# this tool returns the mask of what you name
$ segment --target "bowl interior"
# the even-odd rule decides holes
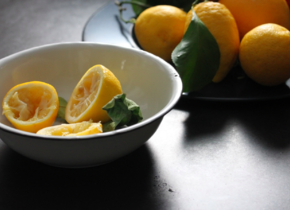
[[[39,47],[21,52],[0,60],[0,99],[2,100],[7,92],[14,86],[21,83],[31,81],[41,81],[46,82],[52,85],[56,88],[58,95],[68,100],[75,86],[86,71],[95,64],[102,64],[113,72],[120,81],[124,92],[128,97],[140,105],[143,114],[144,120],[148,119],[165,108],[169,104],[177,98],[181,91],[181,83],[175,70],[168,64],[162,60],[148,53],[138,50],[108,45],[93,43],[65,43],[61,44],[56,44]],[[0,122],[4,124],[12,127],[4,115],[0,115]]]

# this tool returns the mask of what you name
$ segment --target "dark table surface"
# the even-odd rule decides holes
[[[31,209],[101,209],[192,210],[201,210],[214,209],[231,210],[290,209],[290,99],[259,102],[231,102],[187,101],[183,99],[164,118],[159,128],[149,141],[132,153],[114,162],[102,166],[83,169],[65,169],[48,166],[26,158],[13,151],[0,140],[0,210]],[[100,8],[106,4],[106,0],[0,0],[0,58],[32,47],[50,43],[72,41],[81,41],[84,27],[89,18]]]

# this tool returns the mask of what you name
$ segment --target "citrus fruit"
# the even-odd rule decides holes
[[[240,49],[239,57],[241,65],[246,74],[252,79],[261,85],[270,86],[278,85],[285,82],[290,76],[290,49],[285,46],[290,46],[290,34],[289,30],[279,25],[275,24],[264,24],[253,29],[245,35],[241,42]]]
[[[236,23],[230,11],[223,5],[219,3],[215,2],[204,2],[196,5],[194,8],[195,13],[208,29],[216,40],[219,47],[220,53],[220,63],[219,68],[217,72],[212,81],[215,82],[219,82],[223,80],[233,66],[237,58],[238,54],[240,41],[239,34]],[[192,17],[192,9],[187,14],[185,26],[185,31],[190,23]]]
[[[288,6],[290,9],[290,0],[286,0]]]
[[[290,12],[287,4],[285,0],[219,0],[219,3],[224,4],[231,12],[236,20],[240,35],[240,39],[249,31],[257,26],[267,23],[275,23],[284,27],[290,30]]]
[[[58,111],[59,105],[58,96],[56,91],[54,87],[49,84],[43,82],[33,81],[31,82],[23,83],[15,86],[11,89],[8,92],[5,96],[2,103],[3,113],[15,128],[25,131],[30,132],[36,132],[41,129],[45,127],[50,126],[54,123]]]
[[[186,18],[186,13],[182,10],[176,7],[168,5],[156,5],[158,6],[151,7],[143,11],[138,17],[135,23],[134,30],[138,42],[143,49],[162,58],[167,61],[171,61],[171,53],[181,40],[183,36],[184,26]]]
[[[79,136],[90,135],[100,133],[102,133],[102,125],[99,121],[98,123],[93,123],[92,121],[84,121],[84,122],[69,124],[64,124],[47,127],[42,129],[37,132],[37,134],[43,135],[54,136]]]
[[[113,73],[108,69],[102,65],[95,65],[88,70],[83,76],[78,83],[74,89],[68,102],[65,111],[65,118],[68,123],[73,123],[85,121],[89,121],[91,119],[95,122],[105,122],[110,120],[110,118],[105,110],[102,110],[102,107],[110,101],[114,96],[122,93],[121,85],[119,81]]]

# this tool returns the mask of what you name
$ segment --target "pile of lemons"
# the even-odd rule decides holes
[[[274,86],[284,83],[290,76],[290,11],[286,0],[219,0],[219,2],[205,1],[194,6],[193,9],[199,18],[208,29],[216,40],[218,44],[221,56],[220,59],[220,66],[212,82],[219,82],[223,80],[238,59],[242,68],[249,77],[256,82],[262,85],[269,86]],[[140,45],[143,49],[156,55],[169,62],[171,61],[171,53],[181,40],[192,18],[192,10],[186,12],[176,7],[167,5],[158,5],[144,10],[138,17],[135,23],[134,31],[137,39]]]

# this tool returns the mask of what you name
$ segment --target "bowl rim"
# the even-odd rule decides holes
[[[159,62],[166,67],[166,69],[170,70],[173,76],[174,80],[172,80],[175,85],[174,90],[175,88],[176,94],[172,96],[170,102],[158,112],[154,115],[145,120],[133,125],[123,128],[108,132],[90,135],[84,136],[69,137],[61,136],[49,136],[41,135],[24,131],[11,127],[0,122],[0,129],[4,130],[7,132],[12,133],[16,135],[29,137],[32,138],[36,138],[39,140],[52,140],[59,141],[68,140],[72,141],[89,140],[93,140],[98,139],[103,137],[107,137],[125,133],[134,130],[138,129],[148,124],[150,124],[167,114],[171,110],[181,97],[182,93],[183,85],[180,77],[178,72],[168,63],[159,57],[152,54],[146,51],[140,49],[127,47],[111,44],[95,42],[90,42],[79,41],[75,42],[63,42],[47,44],[34,47],[17,52],[0,59],[0,65],[14,58],[30,52],[41,50],[47,48],[51,48],[65,45],[69,46],[76,45],[83,45],[104,46],[124,50],[131,51],[137,53],[142,54],[150,58]]]

